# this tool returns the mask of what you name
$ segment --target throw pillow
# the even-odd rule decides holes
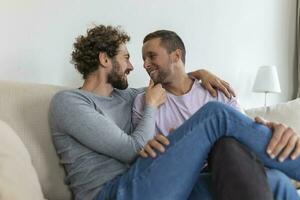
[[[26,148],[21,140],[15,132],[4,122],[0,120],[0,136],[1,134],[0,147],[0,200],[40,200],[44,199],[39,181],[35,170],[32,165],[30,156]]]

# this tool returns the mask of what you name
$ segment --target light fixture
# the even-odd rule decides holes
[[[281,91],[280,85],[276,68],[275,66],[263,66],[261,67],[260,67],[257,73],[256,77],[252,91],[254,92],[265,93],[265,101],[264,106],[266,109],[267,101],[267,93],[280,93]]]

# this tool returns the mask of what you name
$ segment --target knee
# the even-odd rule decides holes
[[[221,138],[215,143],[214,148],[215,151],[219,151],[224,153],[228,152],[232,152],[231,153],[235,151],[239,148],[240,148],[240,144],[237,140],[232,137],[223,137]]]
[[[245,155],[245,149],[243,149],[242,145],[235,139],[231,137],[222,137],[216,142],[211,151],[210,158],[209,160],[212,165],[215,165],[221,162],[222,163],[226,163],[230,165],[239,161],[239,159],[244,159]]]

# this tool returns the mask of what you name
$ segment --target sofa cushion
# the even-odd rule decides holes
[[[53,144],[48,121],[49,103],[53,95],[58,91],[65,88],[56,86],[30,83],[23,83],[11,81],[0,81],[0,120],[4,121],[10,125],[16,132],[25,145],[32,158],[32,163],[36,170],[42,189],[45,198],[51,200],[67,200],[71,199],[71,193],[68,188],[68,186],[64,184],[65,173],[63,167],[61,166]]]
[[[0,173],[0,200],[39,200],[44,199],[39,181],[38,182],[38,177],[34,168],[32,165],[30,156],[26,148],[23,143],[17,135],[7,124],[0,120],[0,133],[1,137],[0,144],[0,164],[1,168]]]
[[[296,132],[300,134],[300,125],[299,121],[300,117],[300,98],[284,103],[278,104],[273,106],[269,106],[265,111],[264,107],[249,109],[245,111],[247,115],[253,118],[256,116],[260,116],[270,121],[274,121],[283,123],[293,128]]]

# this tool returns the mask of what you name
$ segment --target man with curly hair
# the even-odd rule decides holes
[[[76,200],[105,199],[187,199],[192,189],[191,183],[185,181],[186,176],[193,176],[197,179],[196,171],[190,171],[182,165],[182,174],[172,174],[172,170],[167,170],[163,166],[167,166],[174,161],[172,153],[168,150],[160,157],[154,159],[150,158],[146,159],[138,158],[138,154],[154,136],[155,128],[155,113],[158,107],[165,102],[166,93],[161,84],[150,83],[145,94],[145,104],[142,119],[134,130],[131,121],[131,110],[134,98],[145,89],[128,88],[127,75],[134,69],[129,60],[130,56],[127,49],[126,44],[129,40],[129,36],[118,28],[100,25],[88,30],[87,35],[77,38],[72,55],[72,60],[77,70],[82,74],[84,82],[81,88],[59,92],[53,97],[50,107],[50,122],[54,144],[67,173],[66,182],[71,188]],[[218,134],[215,140],[211,142],[209,146],[200,149],[201,144],[192,137],[184,143],[189,142],[192,138],[194,143],[186,144],[193,149],[184,150],[171,141],[169,148],[174,147],[178,151],[176,155],[177,164],[184,164],[183,154],[198,155],[190,158],[194,165],[201,170],[204,157],[212,147],[215,141],[227,132],[219,128],[215,134],[203,129],[203,135]],[[217,87],[231,91],[230,86],[205,70],[192,74],[198,76],[208,88]],[[212,119],[218,119],[225,123],[224,119],[219,116],[219,106],[211,107],[210,114]],[[242,139],[248,138],[250,142],[254,140],[241,134]],[[233,115],[233,119],[240,120],[240,116]],[[295,176],[295,170],[291,170],[291,176]],[[195,128],[201,131],[196,123]],[[206,126],[215,126],[214,123]],[[295,166],[291,163],[290,167]]]

